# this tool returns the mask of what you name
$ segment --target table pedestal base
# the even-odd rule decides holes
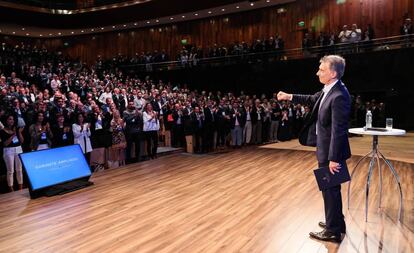
[[[378,166],[379,176],[379,200],[378,207],[381,208],[382,192],[382,171],[380,162],[382,159],[390,170],[398,186],[400,198],[400,201],[398,215],[398,220],[401,220],[402,204],[402,193],[400,179],[396,171],[392,165],[378,149],[378,136],[374,134],[373,141],[372,150],[358,161],[353,170],[351,174],[351,181],[349,181],[347,195],[348,195],[347,204],[349,210],[350,198],[350,192],[351,184],[353,176],[357,169],[360,163],[368,157],[372,156],[370,160],[366,188],[366,197],[365,206],[366,222],[368,219],[368,209],[369,191],[372,175],[374,168],[376,162]]]

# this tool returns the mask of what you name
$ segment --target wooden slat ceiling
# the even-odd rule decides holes
[[[12,23],[18,25],[25,25],[30,24],[31,26],[66,29],[77,28],[86,28],[91,27],[104,26],[149,19],[153,19],[158,17],[174,15],[178,13],[182,13],[189,12],[231,4],[246,1],[234,0],[210,0],[206,1],[182,0],[153,0],[148,2],[124,7],[108,8],[98,11],[92,11],[83,13],[68,15],[59,15],[47,13],[14,8],[5,5],[0,6],[0,23]]]

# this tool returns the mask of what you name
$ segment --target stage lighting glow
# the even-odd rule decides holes
[[[326,17],[323,15],[319,15],[317,16],[312,18],[311,21],[311,26],[315,28],[318,32],[318,30],[320,31],[324,30],[326,23]]]
[[[277,11],[278,14],[281,14],[286,12],[287,10],[284,8],[278,8]]]

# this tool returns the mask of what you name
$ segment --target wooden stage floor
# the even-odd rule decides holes
[[[393,252],[414,252],[414,164],[398,161],[393,162],[401,178],[404,197],[404,210],[402,223],[396,221],[398,205],[397,189],[388,170],[384,170],[383,195],[383,206],[378,210],[378,173],[375,169],[372,182],[368,222],[365,222],[364,214],[366,171],[367,161],[353,179],[351,209],[346,208],[346,184],[342,189],[345,217],[347,225],[347,235],[341,244],[323,243],[310,239],[307,233],[319,230],[317,223],[324,218],[322,198],[314,179],[312,169],[317,167],[313,151],[276,149],[273,145],[246,148],[221,154],[205,155],[174,154],[157,159],[93,174],[94,186],[64,195],[30,200],[27,190],[0,195],[0,252],[199,252]],[[359,157],[354,155],[347,163],[351,169]]]

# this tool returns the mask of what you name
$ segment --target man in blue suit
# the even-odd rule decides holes
[[[329,55],[321,58],[319,69],[317,73],[320,82],[324,85],[323,90],[311,95],[290,94],[283,92],[279,92],[277,96],[278,100],[289,100],[295,103],[299,103],[313,106],[312,114],[311,118],[315,121],[316,127],[310,129],[307,140],[315,142],[317,149],[316,153],[319,167],[324,167],[329,166],[329,170],[333,174],[337,172],[341,169],[347,169],[346,160],[351,157],[351,153],[348,138],[348,125],[351,108],[351,99],[348,90],[341,81],[345,68],[345,61],[342,57],[335,55]],[[319,222],[319,225],[324,229],[320,232],[311,232],[310,237],[320,240],[326,241],[341,242],[342,236],[346,231],[346,227],[342,210],[341,186],[338,185],[322,191],[325,209],[325,222]]]

